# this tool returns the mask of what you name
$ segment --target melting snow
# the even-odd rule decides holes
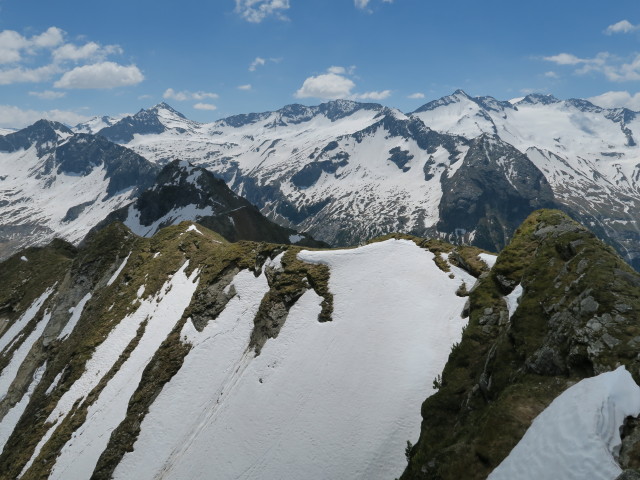
[[[478,255],[481,260],[484,261],[487,266],[491,269],[495,265],[497,258],[497,256],[492,254],[485,253],[481,253]]]
[[[323,479],[338,478],[361,479],[392,478],[400,474],[405,466],[404,453],[407,440],[416,441],[420,430],[420,404],[433,392],[432,380],[440,374],[454,342],[459,341],[464,320],[459,316],[466,299],[454,295],[463,278],[451,279],[435,266],[432,254],[407,241],[393,240],[350,250],[300,252],[301,260],[328,264],[331,271],[329,287],[334,296],[333,322],[318,323],[321,299],[313,290],[307,291],[292,308],[277,338],[268,340],[257,358],[248,347],[255,313],[268,287],[265,276],[243,271],[233,281],[237,293],[217,319],[198,332],[188,321],[180,336],[193,346],[180,371],[164,388],[143,421],[133,452],[127,454],[115,471],[114,478],[208,479],[214,471],[218,478],[268,479],[298,479],[303,471],[306,478]]]
[[[551,478],[567,480],[611,480],[617,477],[622,471],[615,459],[621,446],[620,429],[626,417],[640,415],[640,389],[626,369],[620,366],[617,370],[583,380],[568,389],[554,400],[534,421],[521,440],[502,463],[489,476],[489,480],[537,480]]]
[[[114,273],[107,283],[107,286],[111,286],[115,281],[124,268],[131,254],[131,251],[118,268]]]
[[[19,319],[12,324],[9,328],[0,338],[0,353],[4,350],[7,345],[12,344],[18,337],[18,336],[29,322],[33,319],[44,303],[54,290],[52,288],[48,288],[41,296],[37,298]]]
[[[4,449],[5,445],[25,410],[35,389],[39,384],[46,369],[46,363],[36,370],[26,393],[22,396],[21,400],[12,407],[0,421],[0,454]]]
[[[504,297],[507,304],[508,309],[509,313],[509,318],[510,320],[518,307],[521,296],[522,296],[523,290],[522,286],[519,283],[514,289],[508,296]]]
[[[72,313],[71,317],[63,329],[60,333],[57,338],[63,340],[67,337],[72,333],[80,318],[83,311],[85,305],[92,297],[91,293],[87,293],[80,301],[76,306],[71,308],[68,312]]]

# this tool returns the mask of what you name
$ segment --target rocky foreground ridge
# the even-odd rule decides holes
[[[164,228],[148,239],[136,235],[119,222],[92,233],[80,247],[57,240],[45,248],[29,248],[0,264],[0,468],[6,478],[48,479],[210,478],[213,471],[221,478],[319,478],[395,478],[406,468],[402,478],[435,479],[482,478],[502,479],[500,472],[534,421],[578,387],[588,393],[573,411],[599,404],[594,392],[620,379],[640,402],[640,323],[640,275],[588,230],[557,210],[540,210],[529,216],[497,258],[474,247],[454,247],[443,242],[402,235],[387,236],[359,248],[336,250],[305,250],[298,246],[244,241],[230,243],[218,234],[190,221]],[[619,446],[614,435],[600,455],[580,459],[581,464],[597,463],[593,478],[614,480],[623,469],[640,469],[640,432],[633,405],[625,410],[607,402],[596,414],[597,424],[623,430]],[[559,434],[540,443],[553,445],[554,462],[569,462],[576,442]],[[525,458],[544,458],[533,443]],[[578,431],[573,424],[561,433]]]
[[[411,450],[409,464],[402,479],[485,479],[507,456],[537,416],[562,392],[583,379],[624,366],[640,384],[640,276],[588,230],[557,211],[542,210],[532,214],[516,232],[514,239],[500,254],[492,270],[484,274],[470,293],[465,312],[470,317],[461,342],[454,347],[438,384],[438,392],[426,400],[422,407],[423,422],[420,440]],[[622,468],[640,468],[640,437],[637,419],[629,418],[625,424],[621,451],[617,460]],[[529,455],[534,459],[540,451],[530,451]]]

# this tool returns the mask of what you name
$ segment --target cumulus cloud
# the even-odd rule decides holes
[[[627,91],[609,91],[597,96],[588,98],[589,101],[603,108],[627,108],[636,111],[640,111],[640,92],[633,94]]]
[[[248,91],[252,89],[252,85],[250,84],[246,84],[244,85],[240,85],[237,87],[239,90]]]
[[[12,30],[0,31],[0,67],[0,85],[20,83],[37,83],[48,82],[56,75],[63,75],[53,85],[58,88],[113,88],[121,86],[135,85],[145,78],[135,65],[125,66],[106,60],[108,56],[122,54],[123,50],[118,45],[108,45],[104,46],[92,41],[79,45],[65,42],[67,34],[64,30],[53,26],[41,33],[28,37]],[[52,98],[53,93],[49,90],[46,98]]]
[[[0,70],[0,85],[7,85],[17,83],[38,83],[47,81],[57,74],[61,71],[59,67],[53,64],[51,64],[36,68],[30,68],[16,67],[8,69]]]
[[[640,54],[637,53],[625,60],[619,57],[606,52],[600,52],[595,57],[589,58],[581,58],[571,54],[565,53],[547,57],[543,57],[543,60],[552,62],[561,66],[571,66],[576,67],[574,74],[583,75],[592,72],[602,73],[608,80],[616,82],[635,81],[640,80]]]
[[[351,66],[347,68],[339,66],[330,66],[325,73],[309,77],[304,81],[302,87],[293,94],[297,98],[317,98],[327,100],[339,99],[370,100],[382,100],[387,98],[392,94],[391,90],[373,91],[361,93],[352,93],[357,84],[346,75],[351,75],[355,72],[356,66]]]
[[[211,99],[215,99],[219,98],[218,94],[200,91],[196,92],[184,91],[176,91],[172,88],[168,88],[163,94],[163,98],[168,99],[172,99],[177,101],[200,100]]]
[[[24,110],[14,106],[4,105],[0,105],[0,127],[9,128],[23,128],[36,122],[41,119],[45,119],[57,121],[69,125],[74,125],[86,121],[90,118],[72,111],[54,110],[44,111],[28,110]]]
[[[280,20],[288,20],[288,18],[282,13],[290,8],[289,0],[236,0],[236,7],[235,11],[245,20],[252,23],[260,23],[266,18],[272,16]]]
[[[113,62],[101,62],[95,64],[80,66],[73,69],[65,73],[54,85],[56,88],[77,89],[108,89],[125,86],[129,86],[138,84],[144,80],[144,76],[136,65],[123,66]]]
[[[67,60],[76,62],[89,59],[96,60],[103,59],[112,54],[122,54],[123,52],[121,48],[116,45],[108,45],[103,47],[93,41],[80,46],[69,43],[65,44],[55,49],[52,53],[54,61],[59,62],[67,61]]]
[[[425,98],[425,94],[420,92],[416,92],[416,93],[411,94],[406,98],[413,99],[423,99]]]
[[[610,35],[618,33],[629,33],[640,30],[640,25],[634,25],[625,19],[607,27],[604,34]]]
[[[355,83],[351,80],[343,76],[333,73],[327,73],[307,78],[304,82],[302,87],[296,91],[295,98],[311,98],[332,99],[345,98],[351,96],[351,92],[355,87]]]
[[[388,98],[391,94],[391,90],[384,90],[382,91],[375,91],[367,92],[355,95],[354,98],[358,99],[367,100],[382,100]]]
[[[193,106],[196,109],[201,110],[205,110],[212,111],[217,109],[217,107],[215,105],[206,103],[198,103]]]
[[[47,90],[39,92],[33,91],[28,92],[29,95],[37,97],[41,99],[50,100],[62,98],[66,96],[66,92],[62,92]]]
[[[18,63],[23,60],[23,55],[34,55],[39,49],[53,48],[60,44],[64,41],[64,31],[56,27],[51,27],[41,34],[33,36],[28,38],[13,30],[5,30],[0,32],[0,64]]]

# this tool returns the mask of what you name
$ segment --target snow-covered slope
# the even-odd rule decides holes
[[[594,480],[614,480],[622,471],[617,461],[621,447],[620,433],[625,419],[630,416],[635,417],[640,416],[640,389],[626,369],[621,366],[617,370],[580,381],[557,397],[534,421],[522,439],[509,455],[489,476],[489,480],[538,480],[542,478],[560,478],[568,480],[580,480],[588,478]]]
[[[17,132],[0,137],[0,259],[26,246],[47,243],[55,236],[74,242],[80,241],[88,231],[112,211],[130,201],[138,190],[150,185],[158,168],[133,152],[101,137],[84,134],[75,134],[62,124],[41,120],[33,125]]]
[[[121,223],[92,234],[72,259],[61,257],[62,271],[42,267],[57,256],[33,248],[1,265],[0,284],[9,286],[9,297],[0,299],[12,308],[0,310],[1,330],[0,436],[5,448],[0,458],[0,469],[12,478],[209,479],[214,471],[216,478],[277,479],[394,478],[404,469],[406,442],[418,439],[421,402],[430,394],[454,343],[459,341],[465,321],[460,314],[467,299],[456,294],[463,284],[471,288],[476,278],[452,263],[463,257],[487,271],[476,250],[463,248],[448,256],[453,247],[414,239],[391,239],[348,250],[314,251],[263,243],[228,243],[205,227],[184,223],[164,229],[152,238],[134,237]]]
[[[623,109],[603,109],[583,100],[560,101],[549,95],[530,95],[512,103],[488,97],[472,97],[459,90],[451,95],[429,103],[408,115],[379,105],[340,100],[313,107],[291,105],[277,111],[234,116],[205,125],[190,121],[164,103],[101,130],[101,134],[128,147],[160,165],[179,158],[213,171],[275,222],[312,234],[316,238],[337,245],[354,244],[380,234],[398,230],[424,236],[438,233],[450,240],[472,240],[484,248],[499,249],[510,239],[514,229],[536,206],[530,189],[516,189],[516,204],[529,205],[526,213],[512,214],[507,203],[487,209],[480,205],[483,215],[466,210],[477,223],[459,222],[455,211],[462,207],[446,197],[453,175],[470,176],[471,162],[465,160],[471,141],[486,134],[505,145],[497,150],[511,152],[506,164],[513,164],[512,158],[526,156],[530,165],[523,170],[505,174],[503,152],[497,158],[489,152],[487,158],[492,172],[473,188],[490,191],[492,178],[501,183],[527,183],[529,173],[539,169],[551,191],[541,195],[583,222],[608,241],[631,262],[640,267],[639,219],[640,203],[640,157],[636,140],[640,135],[639,114]],[[469,191],[455,191],[453,196],[470,198]]]

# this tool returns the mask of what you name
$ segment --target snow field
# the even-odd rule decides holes
[[[551,478],[567,480],[614,480],[622,471],[615,459],[619,452],[621,443],[620,429],[626,416],[640,415],[640,389],[626,369],[622,366],[615,370],[585,379],[572,386],[556,398],[534,421],[521,440],[502,463],[489,476],[489,480],[537,480]]]
[[[300,260],[327,263],[331,271],[329,287],[334,296],[334,313],[332,322],[318,323],[321,299],[311,289],[294,304],[277,338],[268,340],[259,356],[247,349],[257,308],[268,287],[263,275],[257,278],[248,272],[240,272],[233,281],[237,294],[218,318],[198,333],[188,321],[181,336],[193,346],[178,374],[166,385],[145,418],[133,452],[128,453],[115,471],[114,479],[210,479],[212,474],[221,479],[330,479],[339,478],[362,479],[391,478],[400,474],[405,465],[404,452],[407,440],[415,441],[419,435],[421,402],[433,392],[432,381],[441,372],[454,342],[459,341],[464,320],[459,317],[465,299],[454,295],[464,276],[451,279],[434,265],[432,254],[407,241],[392,240],[351,250],[299,253]]]
[[[169,327],[165,325],[160,327],[154,326],[158,322],[162,322],[162,314],[171,317],[184,301],[188,303],[195,288],[193,278],[187,278],[184,272],[187,266],[186,262],[177,273],[170,278],[155,296],[144,300],[133,314],[129,315],[116,325],[107,337],[96,349],[92,356],[87,362],[84,373],[80,377],[59,400],[46,422],[54,423],[40,440],[31,457],[21,472],[21,476],[29,469],[40,453],[42,448],[57,429],[56,424],[63,420],[77,401],[83,399],[96,387],[103,377],[114,365],[130,342],[134,339],[141,323],[149,316],[149,321],[143,339],[150,337],[155,340],[157,335],[161,336],[164,328],[172,329],[176,321]],[[150,347],[142,339],[129,359],[122,368],[140,366],[131,363],[133,358],[141,362],[140,357],[143,353],[150,354]],[[78,468],[87,470],[93,460],[89,453],[96,453],[89,448],[89,434],[83,440],[88,445],[82,461],[78,463]],[[114,420],[122,401],[128,402],[130,395],[113,405],[114,411],[109,411]],[[110,431],[100,430],[100,424],[93,433],[105,436],[104,442],[108,441]],[[98,416],[95,420],[102,419],[104,423],[102,427],[114,429],[117,423],[113,426],[109,423],[111,419]],[[134,353],[146,345],[147,351],[137,354],[134,358]],[[139,382],[132,383],[135,378],[132,373],[130,388],[135,388]],[[97,402],[102,407],[102,401],[105,388]],[[94,419],[88,417],[85,426]],[[109,388],[115,378],[108,383]],[[159,332],[150,332],[150,328]],[[73,444],[73,438],[69,443]],[[84,478],[81,474],[78,478]]]

